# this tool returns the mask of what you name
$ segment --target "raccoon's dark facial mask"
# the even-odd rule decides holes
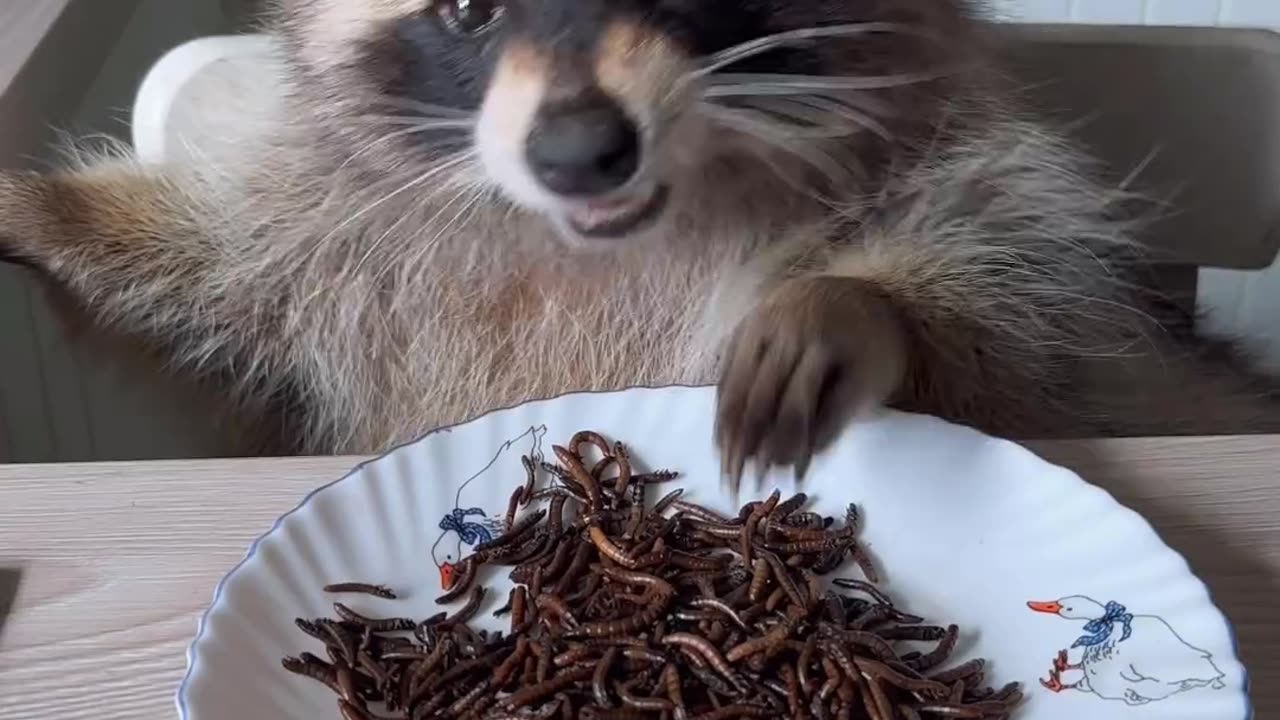
[[[945,53],[935,53],[941,21],[960,19],[965,13],[949,0],[417,0],[307,0],[332,12],[364,2],[366,13],[380,12],[378,39],[365,44],[380,51],[383,67],[393,63],[384,92],[423,112],[423,123],[446,131],[465,126],[484,177],[517,204],[543,213],[570,238],[615,238],[636,234],[662,216],[669,201],[713,157],[734,152],[755,155],[767,167],[839,183],[856,173],[851,145],[888,137],[902,104],[886,95],[934,77]],[[433,131],[427,130],[415,141],[431,145]]]

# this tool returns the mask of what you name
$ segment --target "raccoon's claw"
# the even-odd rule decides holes
[[[740,325],[728,345],[720,378],[715,436],[722,455],[722,469],[736,493],[749,460],[759,476],[774,466],[792,466],[798,482],[804,478],[814,454],[829,445],[859,408],[882,403],[901,380],[904,351],[900,331],[880,299],[867,293],[863,283],[843,278],[824,277],[786,282]]]
[[[824,403],[845,370],[829,348],[821,343],[809,343],[784,331],[763,336],[750,334],[737,342],[732,364],[721,380],[717,426],[717,435],[725,473],[736,491],[750,460],[759,486],[760,477],[771,467],[792,465],[799,479],[803,476],[813,453],[831,439],[846,419],[840,403]]]

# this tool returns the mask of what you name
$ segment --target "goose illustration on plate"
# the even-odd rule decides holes
[[[501,515],[494,514],[492,490],[495,485],[501,486],[503,479],[490,483],[484,482],[486,474],[492,471],[501,473],[507,478],[511,467],[511,459],[524,453],[537,465],[543,460],[542,441],[546,433],[546,426],[529,428],[519,435],[502,443],[485,465],[457,486],[453,506],[437,521],[441,533],[431,547],[432,559],[439,573],[440,586],[444,591],[452,587],[459,563],[476,546],[489,542],[506,531],[505,520]]]
[[[1134,706],[1163,701],[1177,694],[1203,688],[1221,690],[1225,688],[1224,674],[1215,663],[1212,654],[1189,643],[1162,617],[1129,613],[1126,606],[1114,601],[1103,604],[1087,596],[1077,595],[1053,601],[1034,601],[1027,603],[1031,610],[1071,621],[1084,622],[1083,632],[1068,649],[1059,650],[1047,679],[1041,679],[1040,684],[1049,691],[1059,693],[1074,691],[1092,694],[1103,700],[1118,701]],[[1063,673],[1078,672],[1080,678],[1072,682],[1063,682]],[[1076,662],[1070,662],[1072,651],[1079,649]]]

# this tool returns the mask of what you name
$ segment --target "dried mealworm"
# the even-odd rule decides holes
[[[736,674],[732,669],[729,662],[712,643],[704,638],[691,633],[672,633],[665,636],[661,641],[665,644],[678,645],[693,650],[702,656],[713,668],[730,682],[736,685],[740,682]]]
[[[551,534],[556,537],[560,536],[563,531],[563,511],[567,501],[565,495],[558,494],[552,498],[549,509],[549,516],[548,529]]]
[[[483,601],[486,594],[486,589],[482,586],[476,586],[473,590],[466,604],[455,613],[442,622],[443,625],[454,625],[468,622],[478,612],[479,608]]]
[[[983,685],[984,665],[976,660],[927,676],[953,653],[959,630],[935,626],[895,608],[875,584],[874,569],[857,539],[860,519],[855,505],[848,506],[841,524],[805,509],[805,494],[746,503],[733,518],[683,500],[678,488],[646,512],[646,486],[675,476],[669,473],[634,474],[626,448],[586,431],[555,451],[563,467],[549,466],[530,455],[521,459],[525,475],[507,503],[506,531],[461,560],[441,603],[471,594],[463,608],[413,624],[413,638],[394,635],[412,623],[403,618],[370,618],[335,603],[339,620],[295,620],[301,631],[323,641],[332,665],[308,653],[281,661],[288,670],[317,679],[341,699],[340,712],[350,720],[423,720],[427,717],[528,719],[557,717],[586,719],[784,717],[808,720],[923,720],[928,717],[1006,719],[1023,697],[1017,683],[998,690]],[[467,626],[483,603],[484,589],[474,584],[483,567],[510,566],[515,587],[498,615],[511,612],[510,634],[481,632]],[[852,558],[867,579],[838,578],[827,592],[819,578]],[[325,590],[383,595],[384,586],[342,582]],[[579,450],[590,443],[605,457],[588,471]],[[555,487],[536,489],[539,466],[554,474]],[[900,646],[905,642],[936,642],[928,653]],[[549,509],[520,513],[519,508],[546,499]],[[619,474],[604,480],[612,465]]]
[[[308,635],[323,642],[328,643],[330,637],[326,630],[319,624],[302,618],[296,618],[294,622],[298,628]]]
[[[614,489],[617,495],[621,496],[625,493],[631,481],[632,473],[629,454],[624,445],[620,442],[615,442],[613,449],[613,457],[619,469],[619,474],[616,480]]]
[[[592,654],[593,650],[591,646],[584,644],[576,644],[553,658],[553,664],[557,667],[563,667],[575,664],[587,658]]]
[[[929,677],[934,680],[945,684],[960,679],[983,672],[985,665],[985,661],[980,659],[973,659],[949,669],[931,674]]]
[[[629,634],[654,623],[666,611],[666,601],[671,596],[663,596],[655,594],[652,605],[626,618],[615,620],[585,623],[567,631],[566,637],[606,637]]]
[[[385,599],[396,600],[397,596],[394,592],[384,585],[378,585],[365,583],[351,582],[346,583],[337,583],[326,585],[323,589],[325,592],[338,594],[342,593],[365,594],[374,596]]]
[[[362,709],[344,699],[339,699],[338,704],[340,712],[344,720],[370,720],[370,716]]]
[[[522,500],[526,494],[523,487],[517,487],[510,497],[504,519],[503,527],[509,529],[513,527],[516,515],[522,505]]]
[[[282,664],[285,669],[292,673],[313,679],[326,685],[336,694],[341,694],[342,690],[337,684],[336,675],[333,669],[323,664],[308,662],[299,658],[287,657],[282,660]]]
[[[866,578],[871,582],[879,582],[879,577],[870,558],[866,554],[864,549],[856,543],[853,543],[850,551],[855,562]]]
[[[941,640],[947,635],[947,629],[938,626],[916,625],[898,625],[877,630],[876,634],[887,640],[907,640],[928,642]]]
[[[619,654],[619,649],[615,647],[610,647],[596,664],[592,676],[592,689],[594,698],[597,705],[603,708],[612,708],[612,702],[608,694],[606,682],[609,671]]]
[[[807,605],[807,600],[800,592],[790,575],[787,568],[775,554],[768,551],[760,553],[772,571],[772,575],[780,587],[786,594],[793,604],[799,607]]]
[[[794,632],[796,623],[793,619],[789,619],[780,623],[766,633],[737,645],[728,651],[726,658],[731,662],[736,662],[740,660],[765,651],[782,643]]]
[[[480,554],[517,543],[527,534],[532,533],[548,512],[544,509],[540,509],[532,513],[528,513],[513,524],[509,525],[507,531],[498,537],[488,542],[475,546],[475,553]]]
[[[890,598],[882,591],[870,582],[862,580],[850,578],[835,578],[831,580],[832,584],[838,587],[855,590],[864,593],[872,598],[878,603],[883,605],[892,606]]]
[[[344,620],[355,623],[375,632],[411,631],[418,624],[409,618],[371,618],[358,613],[341,603],[334,603],[333,607],[336,613]]]
[[[754,561],[753,568],[753,573],[748,592],[748,599],[752,602],[759,602],[766,586],[770,572],[769,564],[762,558],[758,558]]]
[[[679,488],[666,494],[656,502],[651,511],[656,515],[661,515],[683,495],[684,489]]]
[[[574,543],[568,542],[558,542],[555,551],[552,556],[543,567],[545,580],[550,580],[558,578],[567,568],[572,558],[571,554],[575,548]]]
[[[671,503],[671,508],[702,521],[714,524],[725,525],[730,525],[741,521],[737,521],[726,517],[702,505],[680,500],[676,500]]]
[[[536,480],[536,471],[537,465],[532,457],[522,455],[520,459],[523,467],[526,473],[526,481],[524,486],[520,490],[520,501],[522,505],[526,505],[532,501],[535,490]],[[512,523],[508,520],[507,527]]]
[[[641,697],[633,694],[624,683],[615,683],[614,688],[624,707],[648,713],[656,712],[665,713],[674,709],[672,704],[668,699],[653,697]]]
[[[576,627],[579,623],[567,603],[560,597],[552,594],[544,593],[535,597],[535,605],[541,613],[549,612],[557,620],[569,627]]]
[[[691,599],[686,604],[698,608],[710,608],[719,612],[728,618],[743,631],[750,631],[737,612],[722,601],[714,598],[704,597]]]
[[[614,543],[599,525],[593,524],[589,528],[588,532],[592,542],[601,555],[629,569],[635,569],[638,565],[636,558],[632,557]]]
[[[605,457],[610,457],[613,453],[613,448],[609,442],[604,436],[597,432],[588,430],[584,430],[576,433],[572,436],[568,444],[568,449],[572,451],[575,455],[580,457],[579,449],[581,445],[586,444],[594,445],[601,453]]]
[[[808,497],[805,493],[801,492],[776,505],[774,510],[774,514],[784,517],[788,516],[805,505],[808,501]]]
[[[553,450],[571,478],[583,489],[587,498],[588,512],[596,512],[602,507],[602,496],[599,485],[586,469],[582,466],[581,459],[575,454],[560,446],[553,446]]]
[[[958,641],[958,626],[952,625],[947,628],[946,634],[934,650],[918,658],[906,662],[907,666],[914,670],[921,671],[926,671],[943,663],[950,657]]]
[[[574,668],[568,669],[556,676],[540,683],[524,688],[506,698],[503,702],[504,706],[510,709],[516,709],[527,706],[540,699],[551,696],[573,685],[590,677],[593,672],[593,668]]]

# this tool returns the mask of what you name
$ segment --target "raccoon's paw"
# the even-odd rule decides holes
[[[736,490],[749,459],[760,471],[773,466],[794,466],[798,478],[802,478],[814,453],[826,447],[858,412],[884,403],[902,382],[906,363],[906,342],[901,323],[887,299],[868,283],[836,276],[789,280],[775,290],[741,324],[730,339],[722,360],[715,433],[725,473]]]

